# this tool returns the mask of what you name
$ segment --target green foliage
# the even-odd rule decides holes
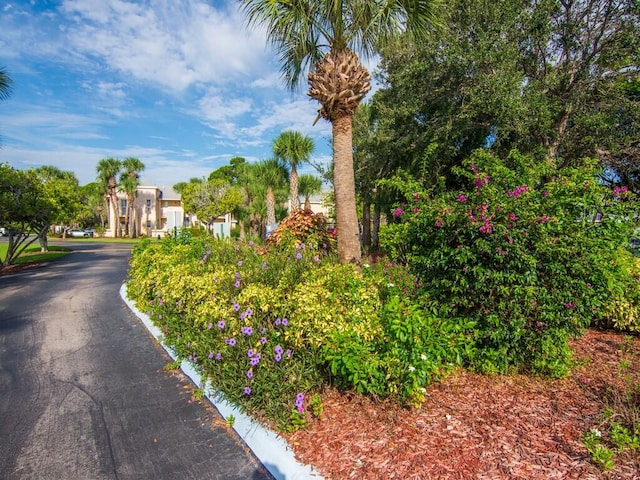
[[[615,452],[601,443],[602,433],[596,429],[591,429],[583,435],[583,442],[587,449],[593,461],[603,470],[612,470],[615,466],[614,462]]]
[[[607,189],[596,182],[597,170],[592,162],[586,162],[584,167],[551,171],[547,165],[513,151],[504,161],[485,151],[478,151],[460,168],[454,169],[462,186],[456,193],[438,187],[424,193],[416,183],[400,180],[389,184],[404,193],[406,200],[393,212],[397,220],[381,233],[381,243],[393,259],[406,262],[418,279],[426,296],[449,318],[466,319],[475,322],[474,338],[477,352],[471,363],[480,371],[505,373],[514,368],[555,376],[565,375],[571,363],[567,340],[601,318],[602,308],[617,291],[622,295],[638,287],[630,275],[622,274],[619,268],[618,248],[628,243],[634,225],[632,220],[636,202],[630,191]]]
[[[143,241],[134,248],[130,264],[128,294],[141,309],[149,312],[154,323],[161,329],[165,342],[175,350],[180,358],[192,361],[219,394],[260,417],[268,418],[286,431],[304,427],[311,419],[322,415],[322,402],[317,392],[329,381],[343,388],[380,396],[395,396],[412,404],[420,403],[422,388],[441,377],[453,365],[460,364],[473,348],[466,331],[471,325],[440,320],[435,313],[427,314],[414,304],[411,296],[399,296],[404,288],[415,288],[413,277],[402,267],[391,264],[369,267],[360,272],[352,265],[339,265],[333,255],[312,245],[302,244],[287,251],[283,246],[265,249],[252,243],[238,243],[221,240],[187,237]],[[415,366],[415,374],[402,367],[408,362]],[[398,288],[391,286],[391,279],[398,284]]]

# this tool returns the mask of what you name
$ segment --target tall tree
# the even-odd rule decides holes
[[[292,211],[296,210],[300,208],[299,197],[298,177],[297,168],[301,163],[308,161],[315,147],[314,143],[312,138],[296,131],[287,130],[283,132],[274,140],[272,148],[275,156],[285,162],[290,170],[290,202]]]
[[[313,195],[318,194],[322,192],[322,179],[313,175],[308,174],[304,174],[299,177],[299,191],[301,195],[305,197],[304,210],[311,210],[310,201],[310,197]]]
[[[97,177],[96,182],[101,186],[107,208],[112,214],[108,216],[110,229],[112,229],[114,237],[120,237],[120,229],[119,214],[117,202],[117,176],[121,167],[121,161],[117,159],[109,157],[99,161],[96,168],[97,172]],[[114,225],[111,225],[112,216],[114,220]]]
[[[283,1],[261,0],[240,0],[250,25],[265,25],[269,39],[279,51],[283,77],[289,87],[294,88],[299,82],[304,71],[308,70],[309,96],[321,104],[318,115],[332,124],[335,199],[338,235],[338,253],[342,263],[354,262],[359,263],[361,259],[352,152],[352,117],[358,105],[370,89],[370,75],[359,59],[358,54],[366,57],[372,54],[376,46],[397,36],[406,29],[418,37],[424,37],[432,26],[439,22],[440,7],[445,3],[439,0],[409,2],[398,0],[320,0],[313,2],[298,0]]]
[[[135,217],[134,200],[137,193],[137,189],[139,185],[139,173],[144,170],[145,166],[142,161],[134,157],[128,157],[121,161],[121,166],[123,170],[120,175],[120,182],[119,187],[127,196],[127,203],[125,215],[125,235],[135,239],[136,234],[135,229],[136,220]],[[133,222],[133,229],[131,224]]]
[[[638,104],[619,87],[634,82],[640,68],[638,61],[640,13],[637,2],[626,0],[525,0],[473,1],[455,0],[452,5],[448,29],[438,38],[419,42],[404,41],[383,47],[381,65],[383,87],[373,98],[379,113],[378,136],[384,139],[379,148],[396,168],[401,166],[433,185],[442,175],[455,182],[449,174],[450,169],[477,148],[490,148],[502,156],[515,148],[541,157],[554,164],[578,162],[585,156],[602,156],[599,151],[616,152],[615,143],[621,141],[632,147],[634,115]]]
[[[260,161],[256,164],[255,173],[258,182],[265,187],[266,191],[265,201],[266,207],[266,223],[268,227],[276,223],[276,200],[275,191],[286,186],[287,180],[287,174],[286,167],[277,159],[273,158]]]
[[[189,182],[182,192],[182,200],[186,211],[196,214],[201,221],[207,225],[207,232],[212,233],[213,224],[217,218],[233,211],[242,200],[242,194],[239,188],[231,185],[223,180],[215,178],[204,182]]]
[[[48,251],[47,235],[52,225],[61,225],[64,232],[67,227],[75,222],[81,210],[81,199],[78,181],[73,172],[61,170],[54,166],[42,166],[32,170],[34,171],[36,179],[40,182],[42,197],[39,203],[40,217],[40,227],[38,232],[38,238],[42,251]]]

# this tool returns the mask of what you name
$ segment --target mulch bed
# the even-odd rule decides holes
[[[375,401],[359,395],[328,390],[323,397],[324,415],[308,428],[285,436],[300,462],[313,466],[325,479],[492,479],[640,479],[640,450],[617,456],[615,470],[603,472],[592,462],[581,440],[583,433],[602,424],[601,412],[613,395],[629,391],[630,385],[640,389],[640,338],[634,336],[631,346],[623,353],[624,336],[615,333],[588,331],[584,336],[572,343],[577,366],[569,377],[560,380],[515,376],[485,376],[459,370],[443,381],[429,386],[426,401],[420,409],[403,408],[390,401]]]

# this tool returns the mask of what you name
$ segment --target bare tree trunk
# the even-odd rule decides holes
[[[351,263],[361,264],[361,252],[355,194],[355,181],[353,165],[352,134],[352,116],[343,116],[333,120],[332,125],[333,137],[334,183],[336,210],[336,221],[339,259],[342,264]]]
[[[571,106],[567,106],[562,112],[559,117],[555,124],[555,137],[548,147],[549,149],[547,154],[546,161],[554,166],[556,163],[556,158],[558,149],[564,135],[572,109]]]
[[[362,223],[362,239],[363,237],[362,245],[365,251],[369,251],[371,246],[371,203],[369,199],[363,200]]]
[[[38,239],[40,246],[41,253],[42,252],[48,252],[48,244],[47,233],[49,228],[48,226],[46,227],[41,229],[39,233],[38,234]]]
[[[275,198],[273,190],[270,186],[267,190],[266,201],[266,225],[272,225],[276,223],[275,210]]]
[[[375,250],[379,251],[380,247],[379,242],[379,236],[381,216],[381,206],[377,201],[374,205],[373,225],[372,236],[372,245]]]
[[[300,208],[299,196],[298,191],[299,190],[298,185],[298,178],[297,169],[295,165],[291,165],[290,182],[290,192],[291,196],[290,203],[292,212]]]
[[[120,228],[119,211],[117,203],[117,198],[114,191],[110,197],[110,202],[112,210],[114,214],[114,238],[120,237],[119,232],[120,232]]]

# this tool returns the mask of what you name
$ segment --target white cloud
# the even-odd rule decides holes
[[[226,84],[236,82],[243,77],[264,67],[266,57],[264,36],[257,32],[248,32],[243,26],[243,19],[237,10],[216,9],[204,2],[195,0],[186,0],[178,2],[171,0],[159,0],[139,2],[116,0],[65,0],[61,10],[75,22],[66,31],[67,41],[81,54],[96,58],[116,70],[130,75],[138,81],[151,81],[165,88],[180,91],[197,84]]]

